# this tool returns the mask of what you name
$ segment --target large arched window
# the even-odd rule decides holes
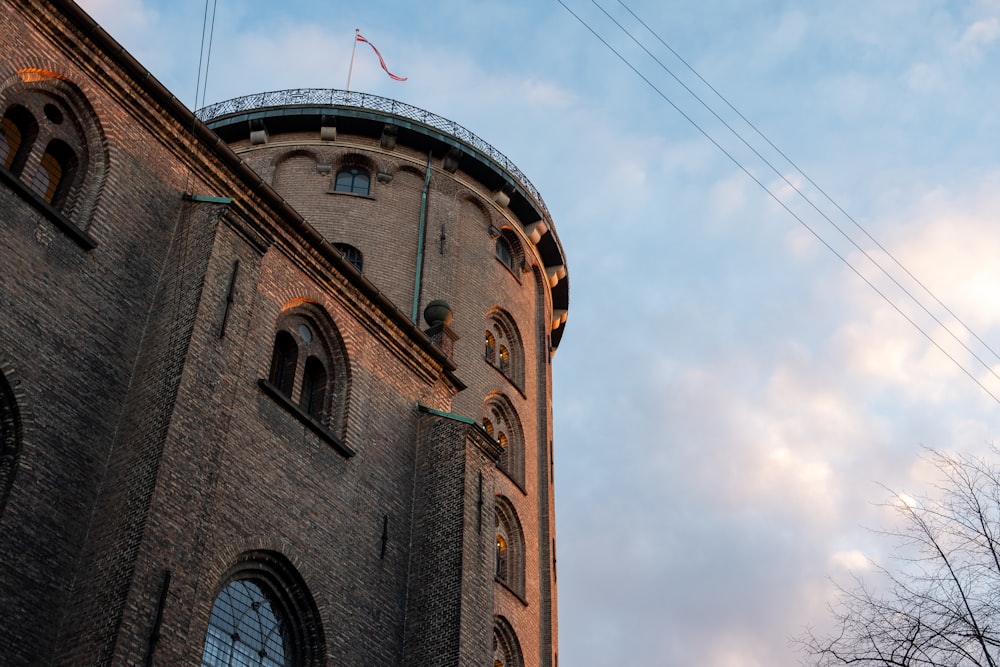
[[[212,605],[201,662],[202,667],[311,667],[323,664],[325,651],[324,635],[315,604],[304,583],[287,559],[273,552],[258,551],[245,553],[228,574]]]
[[[28,189],[79,227],[85,227],[92,217],[105,181],[107,160],[106,143],[94,109],[80,89],[60,74],[35,68],[19,70],[18,76],[6,80],[7,86],[0,90],[0,108],[4,112],[0,124],[0,165],[19,177]]]
[[[317,425],[324,427],[338,440],[344,437],[347,395],[349,386],[349,369],[342,341],[327,314],[318,304],[304,300],[295,300],[288,304],[277,322],[268,380],[269,391],[280,393],[280,401],[302,418],[305,414]]]
[[[370,175],[365,169],[358,167],[347,167],[338,171],[335,178],[334,187],[334,192],[341,192],[364,195],[370,194]]]
[[[288,622],[282,610],[273,603],[269,594],[260,583],[248,579],[231,582],[219,593],[212,608],[202,661],[203,667],[230,666],[290,667],[294,651],[288,632]]]

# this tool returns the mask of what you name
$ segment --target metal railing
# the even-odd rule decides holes
[[[551,217],[539,192],[515,164],[491,145],[461,125],[433,113],[405,103],[372,94],[336,89],[304,88],[257,93],[219,102],[199,109],[194,113],[198,118],[207,123],[222,116],[272,107],[296,105],[323,105],[352,107],[388,113],[413,120],[446,133],[467,144],[492,160],[517,180],[535,201],[547,217]]]

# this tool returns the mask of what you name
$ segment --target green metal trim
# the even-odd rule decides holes
[[[453,413],[441,411],[428,407],[418,403],[417,406],[420,411],[451,420],[471,425],[478,425],[474,419]]]
[[[428,151],[428,157],[425,175],[425,180],[422,192],[419,219],[415,282],[414,289],[411,320],[415,326],[418,322],[418,314],[419,300],[422,280],[423,254],[425,238],[428,195],[429,184],[431,175],[432,153]]]
[[[233,202],[232,198],[226,197],[221,197],[187,194],[184,198],[190,201],[206,203],[229,204]]]

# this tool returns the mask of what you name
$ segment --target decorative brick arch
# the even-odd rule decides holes
[[[513,317],[505,310],[495,305],[487,313],[486,319],[487,347],[485,352],[486,360],[493,365],[516,386],[523,391],[525,380],[525,358],[523,341],[518,327]],[[491,356],[489,348],[489,341],[492,336],[494,343],[494,350]]]
[[[293,299],[286,303],[276,322],[270,363],[267,377],[274,386],[339,438],[343,439],[346,434],[346,422],[351,383],[350,365],[342,337],[326,310],[318,303],[304,299]]]
[[[523,599],[525,595],[525,541],[522,527],[515,508],[508,498],[497,494],[495,501],[496,554],[496,579],[505,585]]]
[[[493,652],[494,667],[524,667],[524,660],[522,651],[514,629],[508,620],[503,615],[496,615],[494,619]]]
[[[26,109],[39,124],[37,136],[33,137],[23,165],[19,165],[17,174],[28,187],[34,189],[47,157],[55,152],[53,146],[72,153],[73,171],[66,174],[66,182],[61,185],[58,197],[50,197],[50,203],[81,229],[88,229],[108,178],[108,142],[97,113],[82,89],[63,75],[43,67],[23,67],[0,82],[0,115],[15,106]]]
[[[218,657],[218,651],[224,651],[226,641],[237,642],[239,633],[234,615],[221,607],[238,605],[245,600],[246,593],[240,589],[245,588],[259,595],[258,604],[268,607],[267,612],[280,622],[281,632],[277,642],[285,652],[285,663],[299,667],[321,667],[326,664],[326,641],[319,610],[305,582],[290,560],[280,553],[268,550],[254,550],[241,553],[222,576],[213,596],[213,603],[205,634],[204,655]],[[226,636],[227,624],[233,624],[233,632]]]
[[[483,405],[481,421],[489,434],[506,446],[505,450],[498,463],[499,467],[512,479],[522,487],[524,486],[525,458],[525,444],[523,428],[512,403],[509,398],[500,392],[492,392],[486,398]]]

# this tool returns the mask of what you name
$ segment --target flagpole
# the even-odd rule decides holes
[[[353,69],[353,65],[355,57],[358,39],[359,33],[360,35],[360,30],[356,28],[355,36],[349,68],[349,70],[346,88],[346,92],[350,91],[351,80]]]

